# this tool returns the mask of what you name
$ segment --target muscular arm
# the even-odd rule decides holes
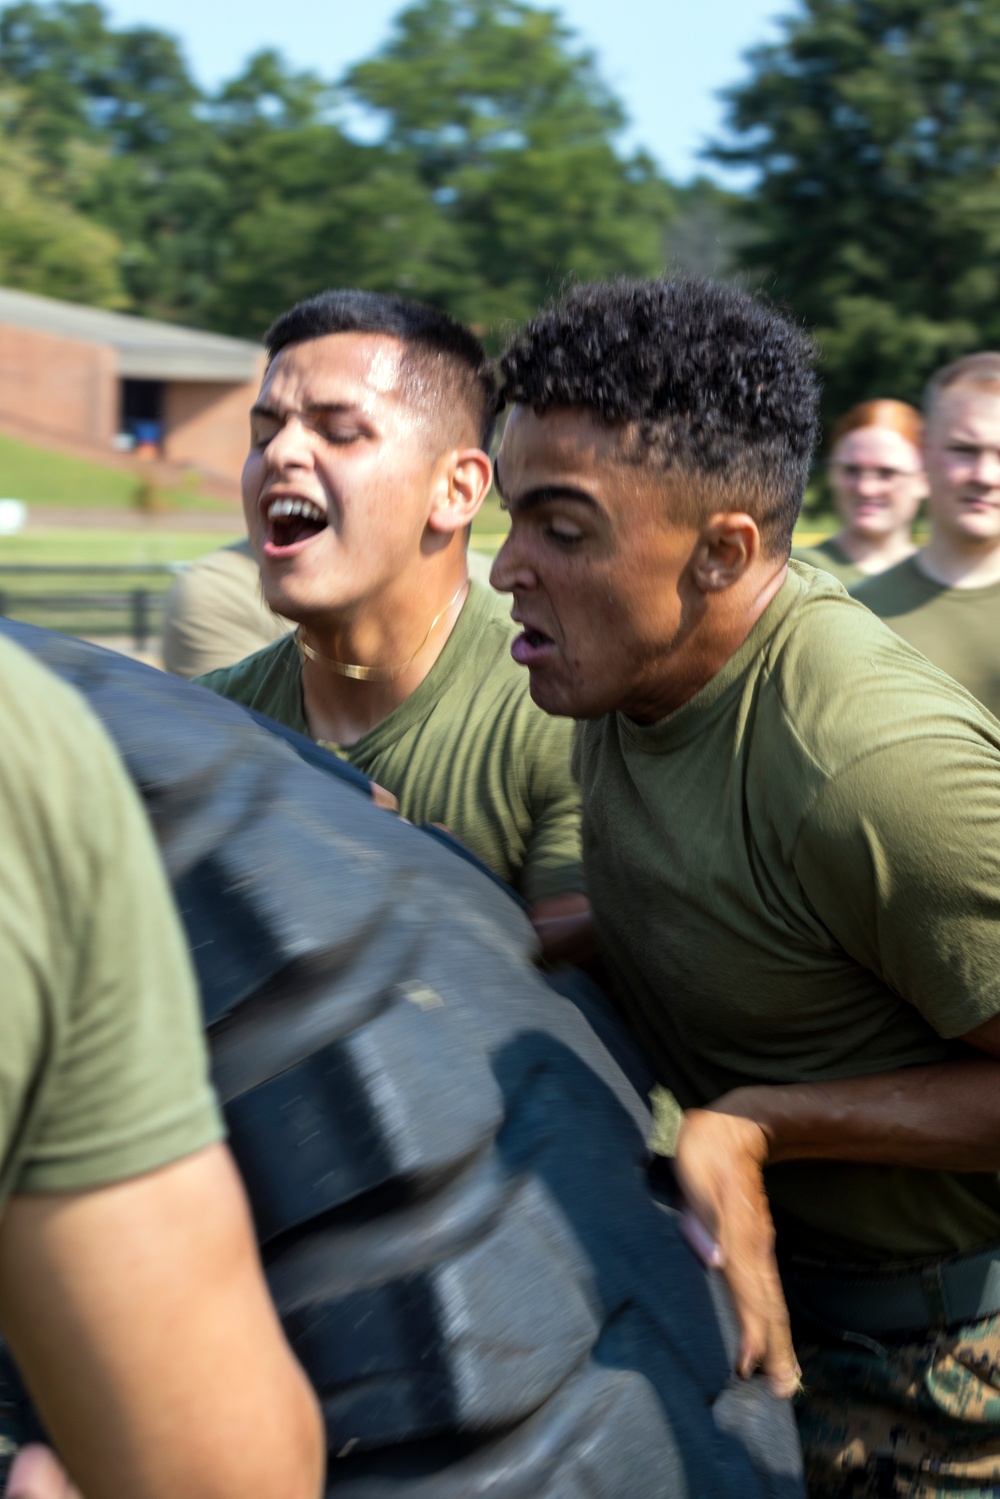
[[[996,1054],[834,1082],[739,1089],[712,1104],[712,1111],[752,1120],[765,1134],[768,1164],[791,1160],[826,1159],[957,1172],[997,1172],[1000,1164],[1000,1018],[979,1029],[987,1041],[992,1031]]]
[[[1000,1170],[1000,1015],[963,1037],[985,1055],[860,1078],[819,1083],[737,1089],[707,1108],[687,1111],[677,1143],[677,1173],[693,1210],[718,1241],[719,1259],[734,1296],[743,1329],[741,1367],[745,1373],[761,1363],[778,1394],[792,1393],[798,1378],[785,1304],[774,1257],[774,1234],[763,1183],[764,1166],[782,1161],[820,1159],[968,1172]]]
[[[322,1487],[323,1436],[315,1399],[286,1344],[263,1281],[241,1184],[225,1147],[213,1146],[162,1169],[93,1191],[23,1195],[10,1199],[0,1223],[0,1321],[55,1444],[86,1499],[208,1499],[315,1499]]]

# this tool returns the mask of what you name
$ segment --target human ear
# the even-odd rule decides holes
[[[758,526],[751,516],[744,513],[723,513],[714,515],[703,526],[695,548],[693,560],[693,574],[696,584],[703,593],[718,593],[730,588],[741,580],[761,552]]]
[[[479,448],[468,448],[452,451],[442,459],[436,479],[434,501],[428,517],[428,525],[433,530],[447,533],[461,530],[470,525],[489,491],[492,481],[492,464],[487,454]]]

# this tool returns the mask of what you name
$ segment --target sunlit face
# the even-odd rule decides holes
[[[930,490],[928,506],[933,530],[962,542],[1000,542],[1000,394],[980,387],[959,386],[943,392],[930,416],[925,437],[925,454]]]
[[[496,588],[514,595],[513,617],[524,627],[511,648],[515,659],[529,670],[532,699],[550,713],[587,719],[618,709],[639,718],[660,715],[650,712],[701,601],[685,574],[699,533],[693,526],[670,522],[668,478],[662,473],[623,461],[619,435],[579,408],[556,409],[539,418],[530,409],[515,406],[508,420],[495,475],[511,517],[511,531],[495,562],[491,580]]]
[[[259,561],[265,596],[272,609],[295,620],[343,610],[376,596],[418,554],[429,511],[436,461],[426,415],[408,399],[399,379],[403,349],[399,341],[382,335],[340,333],[285,347],[269,366],[251,417],[251,447],[243,469],[243,500],[248,533]]]
[[[899,532],[908,533],[927,491],[927,483],[919,450],[899,433],[883,427],[871,426],[848,432],[836,445],[830,462],[830,476],[837,512],[846,529],[861,539],[880,542]]]

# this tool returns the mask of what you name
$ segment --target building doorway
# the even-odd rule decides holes
[[[121,381],[121,400],[120,431],[131,439],[136,450],[153,456],[159,452],[163,438],[164,398],[164,384],[163,380],[126,378]]]

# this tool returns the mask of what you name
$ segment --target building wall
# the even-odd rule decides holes
[[[171,381],[165,387],[163,453],[168,460],[178,463],[188,463],[238,481],[248,449],[249,435],[249,412],[259,388],[259,379],[250,384],[239,386],[223,383]],[[263,374],[264,360],[262,355],[259,372]]]
[[[107,450],[118,427],[119,394],[116,351],[107,346],[88,343],[6,324],[0,328],[0,416],[9,430],[20,432],[28,441],[52,436]]]

